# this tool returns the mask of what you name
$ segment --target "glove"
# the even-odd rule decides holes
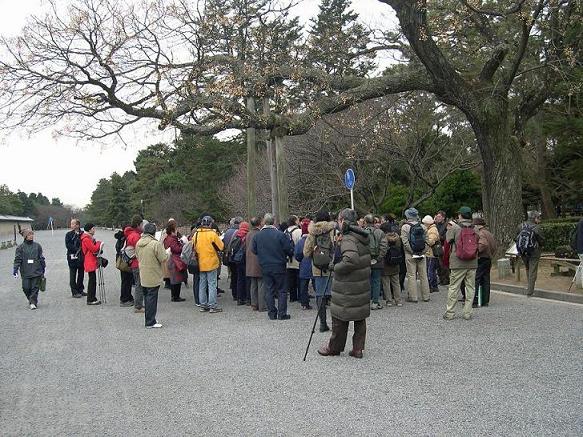
[[[19,276],[18,271],[14,271],[13,274],[14,279],[18,279]]]

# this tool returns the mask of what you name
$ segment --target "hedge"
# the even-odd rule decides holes
[[[557,218],[545,219],[543,220],[543,224],[550,223],[578,223],[583,217],[575,216],[572,216],[568,217],[563,217]]]
[[[559,246],[570,246],[572,236],[578,223],[560,222],[555,223],[551,222],[545,222],[540,225],[545,241],[543,248],[543,252],[554,252]]]

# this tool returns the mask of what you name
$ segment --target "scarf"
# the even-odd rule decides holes
[[[248,222],[241,222],[239,226],[239,228],[235,235],[240,238],[244,242],[249,231],[250,226]]]

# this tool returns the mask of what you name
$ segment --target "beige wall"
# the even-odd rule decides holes
[[[14,242],[14,227],[15,225],[18,233],[18,229],[17,222],[4,221],[0,221],[0,247],[11,247]],[[29,223],[21,223],[21,227],[22,229],[31,227]],[[17,239],[19,238],[17,233]]]

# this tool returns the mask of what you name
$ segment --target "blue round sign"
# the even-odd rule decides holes
[[[344,178],[344,182],[346,187],[350,190],[354,189],[355,181],[355,175],[354,171],[350,168],[346,171]]]

